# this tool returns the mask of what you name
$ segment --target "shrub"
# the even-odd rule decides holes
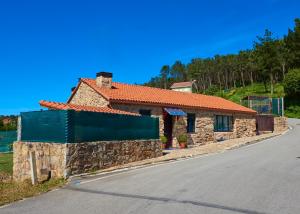
[[[179,143],[186,143],[187,141],[187,135],[186,134],[182,134],[178,136],[177,139]]]
[[[288,96],[293,96],[300,95],[300,69],[291,69],[293,70],[289,70],[289,71],[286,75],[283,83],[285,92]]]
[[[163,144],[166,144],[167,142],[167,137],[165,136],[160,136],[160,139]]]
[[[205,89],[205,94],[208,95],[215,95],[218,91],[219,93],[219,89],[218,86],[214,85],[213,85],[210,87],[206,90]]]

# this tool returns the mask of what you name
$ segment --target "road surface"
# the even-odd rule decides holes
[[[108,213],[125,214],[168,213],[172,214],[183,213],[272,213],[300,213],[300,120],[288,120],[294,129],[282,136],[277,137],[246,147],[217,154],[180,161],[113,174],[81,180],[80,183],[74,182],[65,188],[12,204],[0,209],[0,213],[45,214],[55,214],[66,213],[70,214],[95,213],[107,214]]]

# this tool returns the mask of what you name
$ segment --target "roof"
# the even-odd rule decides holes
[[[172,89],[175,88],[181,88],[188,87],[192,87],[193,83],[194,82],[176,82],[178,83],[173,83],[170,88]]]
[[[55,102],[41,100],[40,102],[39,102],[41,106],[52,109],[61,110],[67,110],[84,111],[97,112],[106,113],[117,114],[134,115],[136,116],[139,115],[134,113],[118,110],[107,107],[102,107],[84,106],[67,103]]]
[[[132,85],[114,82],[112,84],[112,88],[98,87],[95,80],[86,78],[81,78],[80,83],[84,82],[98,93],[108,100],[109,102],[114,103],[138,104],[142,104],[158,106],[169,107],[185,108],[202,109],[208,110],[221,111],[233,113],[237,113],[256,114],[256,111],[224,99],[219,97],[204,95],[200,94],[188,93],[170,90],[156,88],[144,86],[136,85]],[[69,100],[70,101],[75,91]]]

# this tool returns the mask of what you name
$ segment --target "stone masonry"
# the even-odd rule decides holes
[[[127,140],[125,141],[91,142],[92,143],[67,144],[66,167],[66,172],[67,176],[81,173],[107,168],[141,160],[153,158],[157,157],[162,156],[161,144],[159,140],[141,140],[131,141]]]
[[[211,111],[198,110],[186,109],[182,109],[187,113],[194,113],[196,117],[195,126],[195,133],[187,133],[189,145],[201,145],[205,144],[209,142],[216,142],[217,139],[231,139],[243,137],[248,137],[256,135],[256,122],[255,115],[239,114],[227,114],[223,112]],[[113,104],[115,103],[111,104],[112,108],[126,111],[134,113],[139,113],[139,109],[144,109],[151,110],[151,115],[159,118],[160,135],[164,134],[163,107],[156,107],[144,105]],[[215,115],[226,115],[233,116],[233,130],[229,132],[214,132],[214,119]],[[177,137],[181,134],[186,134],[186,129],[187,121],[186,117],[180,117],[177,121],[174,116],[173,123],[173,137]],[[178,147],[176,140],[173,139],[173,147]]]
[[[235,115],[234,118],[234,131],[236,135],[235,138],[248,137],[255,136],[256,134],[256,120],[254,116],[244,115]]]
[[[279,132],[284,131],[288,129],[288,122],[286,117],[274,117],[274,132]]]
[[[19,142],[15,142],[13,145],[13,179],[19,181],[23,181],[31,178],[31,173],[29,158],[29,153],[34,150],[36,158],[37,173],[38,180],[41,181],[48,179],[48,176],[55,177],[63,177],[65,172],[64,171],[66,152],[66,144],[52,143],[41,143]],[[51,175],[48,173],[51,172]]]
[[[85,83],[81,82],[77,90],[74,94],[70,101],[71,105],[72,104],[87,106],[104,107],[108,106],[109,102],[103,97],[97,93]]]
[[[29,160],[29,152],[35,150],[38,181],[44,181],[50,177],[54,178],[67,177],[80,173],[107,168],[145,159],[158,157],[162,155],[161,144],[160,140],[126,140],[124,141],[105,141],[82,143],[77,144],[73,143],[68,144],[52,143],[26,142],[15,142],[13,146],[14,150],[13,163],[13,178],[17,181],[23,181],[31,178],[31,172]]]

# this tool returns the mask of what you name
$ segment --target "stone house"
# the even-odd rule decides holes
[[[188,145],[199,145],[220,140],[233,138],[246,137],[256,135],[256,111],[237,104],[219,97],[163,89],[113,82],[112,77],[112,73],[102,72],[98,72],[95,79],[81,78],[76,87],[72,89],[71,95],[66,103],[61,103],[45,101],[41,101],[39,105],[52,109],[69,109],[105,112],[131,114],[139,114],[145,116],[159,117],[159,127],[160,135],[165,135],[168,140],[167,147],[177,147],[177,142],[176,137],[182,134],[188,134]]]

